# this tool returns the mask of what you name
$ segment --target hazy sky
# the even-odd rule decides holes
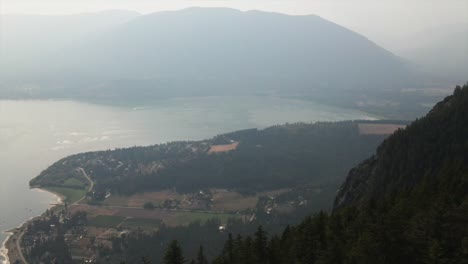
[[[403,36],[422,30],[446,24],[468,23],[468,0],[0,0],[0,11],[4,14],[14,13],[31,14],[68,14],[98,11],[112,9],[118,9],[133,10],[142,13],[149,13],[164,10],[171,10],[194,6],[217,6],[230,7],[243,10],[250,10],[254,9],[292,14],[315,14],[356,31],[366,36],[377,43],[390,48],[397,48],[404,40]]]

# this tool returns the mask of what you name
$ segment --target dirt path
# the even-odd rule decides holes
[[[80,167],[76,169],[80,171],[81,171],[84,177],[89,181],[90,185],[87,191],[88,192],[92,191],[93,187],[94,187],[94,183],[83,168]],[[72,204],[73,205],[79,204],[80,202],[86,198],[86,195],[84,196],[80,199]]]
[[[24,230],[21,230],[19,235],[18,236],[17,240],[16,238],[16,243],[15,243],[17,248],[18,254],[21,260],[24,264],[28,264],[28,263],[25,258],[23,254],[22,249],[20,245],[21,239],[22,241],[22,237],[24,234]]]

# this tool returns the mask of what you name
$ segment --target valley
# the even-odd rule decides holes
[[[158,0],[154,1],[0,0],[0,242],[0,264],[395,264],[468,264],[468,84],[465,79],[468,66],[468,23],[464,1],[425,0],[269,1]]]
[[[199,140],[239,129],[254,127],[264,128],[273,124],[305,120],[314,121],[360,119],[375,119],[375,117],[359,111],[337,108],[320,104],[289,99],[255,97],[226,97],[182,98],[162,101],[152,105],[135,105],[131,104],[118,106],[92,104],[73,101],[47,100],[49,101],[34,100],[28,101],[0,100],[0,135],[1,157],[0,169],[3,181],[9,183],[0,185],[0,208],[1,212],[0,225],[1,231],[10,230],[22,225],[22,223],[43,213],[53,205],[57,204],[58,196],[52,194],[58,194],[63,197],[70,197],[69,204],[82,198],[90,186],[83,176],[76,171],[76,179],[71,178],[57,186],[48,186],[49,192],[38,189],[30,189],[28,182],[36,175],[61,158],[82,152],[156,144],[160,144],[177,140]],[[9,233],[0,233],[0,238],[3,242],[9,237]]]
[[[66,243],[74,259],[95,261],[97,252],[111,250],[113,241],[123,234],[147,234],[168,232],[169,237],[174,237],[174,229],[201,229],[215,237],[221,238],[225,230],[247,230],[259,224],[265,225],[272,233],[285,223],[295,223],[309,213],[330,208],[335,193],[343,176],[361,158],[371,154],[376,145],[396,129],[404,127],[405,122],[387,123],[383,121],[347,121],[334,123],[292,124],[270,127],[262,130],[252,129],[223,134],[207,140],[184,142],[173,142],[159,145],[86,153],[70,156],[55,163],[30,182],[31,186],[58,191],[64,198],[64,204],[53,208],[50,215],[40,220],[55,225],[51,232],[57,228],[65,233]],[[304,176],[299,169],[301,157],[309,163],[311,158],[318,159]],[[79,226],[70,226],[66,223],[80,215],[84,217]],[[253,174],[229,176],[231,170],[253,171]],[[256,180],[267,176],[270,184],[255,185]],[[335,162],[338,157],[342,166],[324,166],[330,162]],[[269,162],[266,167],[260,160],[275,159],[278,155],[278,162]],[[223,176],[219,175],[209,167],[223,168]],[[288,162],[288,156],[300,153],[292,164]],[[187,238],[182,240],[193,244],[199,239]],[[290,175],[287,183],[282,180],[283,175]],[[245,158],[252,160],[245,169]],[[77,193],[84,193],[83,198],[77,198]],[[139,186],[140,177],[144,184]]]

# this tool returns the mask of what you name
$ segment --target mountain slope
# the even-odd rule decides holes
[[[386,140],[378,149],[376,155],[367,160],[351,171],[348,178],[337,195],[335,208],[352,205],[362,205],[373,200],[387,199],[403,191],[411,192],[421,184],[436,185],[435,193],[448,188],[456,201],[460,201],[462,195],[466,195],[467,186],[468,156],[468,90],[466,86],[463,89],[457,86],[453,96],[449,96],[435,106],[424,118],[417,120],[405,129],[397,132]]]
[[[468,257],[468,186],[468,85],[455,88],[454,94],[441,101],[424,117],[414,122],[406,128],[395,133],[383,142],[375,155],[352,170],[336,197],[334,210],[336,217],[344,216],[353,219],[348,225],[355,232],[353,239],[361,242],[352,246],[359,256],[375,263],[467,263]]]
[[[322,212],[307,218],[299,225],[286,227],[281,235],[272,234],[269,239],[265,228],[260,226],[253,236],[247,236],[243,233],[236,236],[229,234],[222,250],[212,263],[217,264],[257,263],[272,264],[306,263],[315,264],[386,264],[401,263],[424,264],[433,263],[468,264],[468,121],[468,84],[463,87],[457,87],[453,95],[448,97],[438,104],[423,118],[414,122],[407,128],[392,135],[380,146],[376,156],[362,163],[352,171],[337,197],[335,208],[331,215]],[[130,260],[145,255],[153,263],[159,263],[160,259],[150,253],[156,244],[160,244],[160,238],[139,233],[126,238],[117,239],[116,244],[129,246],[130,249],[115,252],[120,259]],[[199,226],[179,231],[183,233],[199,234],[207,230]],[[196,256],[192,243],[182,240],[189,245],[182,246],[191,250],[183,253],[189,256]],[[208,240],[199,242],[209,250],[216,247]],[[228,224],[225,230],[229,232],[241,232],[233,225]],[[195,261],[192,263],[208,263]]]
[[[268,242],[265,238],[266,234],[260,227],[253,237],[240,237],[234,241],[228,240],[221,255],[213,262],[219,264],[242,263],[373,263],[468,263],[468,90],[468,84],[463,87],[457,87],[453,95],[438,103],[427,116],[414,122],[405,129],[397,132],[388,138],[380,147],[376,155],[352,170],[336,199],[334,212],[330,215],[323,213],[307,218],[300,225],[286,228],[281,236],[273,236]]]
[[[224,8],[190,8],[183,10],[162,12],[141,16],[136,16],[125,23],[115,23],[91,34],[73,34],[77,30],[74,24],[64,34],[48,27],[42,27],[38,38],[45,40],[34,46],[35,41],[27,41],[11,50],[19,56],[8,56],[8,64],[0,68],[0,76],[7,76],[4,86],[10,88],[15,87],[34,86],[43,91],[47,89],[53,97],[80,98],[111,100],[131,98],[137,100],[179,96],[233,94],[261,94],[295,96],[312,98],[334,96],[340,91],[372,90],[376,91],[389,90],[395,91],[416,85],[414,72],[405,61],[376,45],[361,35],[314,15],[294,16],[256,11],[243,12]],[[85,27],[96,18],[80,20]],[[32,56],[22,56],[21,50]],[[9,42],[7,37],[15,34],[7,34],[4,39]]]
[[[237,84],[249,84],[249,89],[258,88],[269,89],[273,87],[257,87],[267,84],[279,89],[283,84],[296,89],[308,89],[320,87],[327,87],[339,89],[369,87],[378,83],[388,83],[387,88],[407,80],[408,74],[405,62],[361,36],[351,31],[316,16],[293,16],[255,11],[247,12],[221,8],[190,8],[181,11],[163,12],[143,16],[101,35],[92,41],[82,50],[78,50],[77,64],[84,65],[89,73],[105,74],[112,78],[148,78],[201,80],[206,85],[225,85],[233,80]],[[249,81],[238,82],[241,78]]]

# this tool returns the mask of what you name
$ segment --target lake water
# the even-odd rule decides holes
[[[85,151],[99,150],[138,145],[146,145],[178,140],[192,140],[208,138],[221,133],[248,128],[263,128],[271,125],[289,122],[334,121],[356,119],[371,119],[369,115],[358,111],[327,106],[305,101],[264,97],[206,97],[202,98],[178,99],[162,101],[151,105],[135,107],[131,106],[120,107],[99,105],[69,101],[0,101],[0,230],[12,229],[32,217],[40,214],[46,210],[55,199],[50,193],[28,189],[28,181],[55,161],[65,156]],[[6,234],[0,234],[0,242],[5,240]]]

